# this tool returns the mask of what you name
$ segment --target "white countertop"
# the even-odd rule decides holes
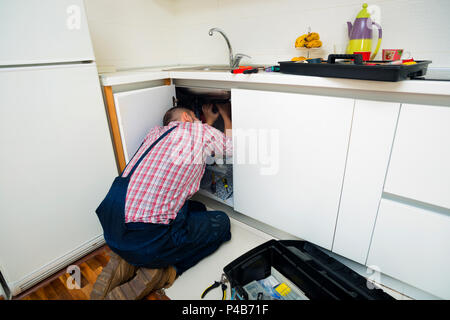
[[[166,78],[177,79],[217,81],[226,81],[238,83],[266,84],[296,86],[329,88],[355,90],[386,92],[407,93],[450,96],[450,81],[407,80],[396,82],[389,82],[333,78],[293,75],[276,72],[267,72],[261,71],[255,74],[232,74],[228,71],[179,71],[175,70],[163,71],[163,69],[190,67],[188,66],[165,66],[167,67],[144,68],[100,74],[101,79],[103,86],[111,86],[155,80],[166,79]]]

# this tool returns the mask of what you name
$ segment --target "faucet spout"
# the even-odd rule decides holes
[[[225,33],[221,29],[217,28],[211,28],[209,31],[209,35],[211,36],[216,32],[220,33],[224,38],[228,47],[229,51],[229,61],[230,67],[233,67],[234,61],[233,51],[229,40]]]

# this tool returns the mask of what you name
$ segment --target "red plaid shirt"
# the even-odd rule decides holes
[[[125,210],[125,222],[139,222],[163,224],[167,224],[174,219],[186,200],[198,191],[201,179],[205,171],[206,157],[214,151],[216,155],[221,153],[231,157],[232,151],[232,137],[227,137],[220,131],[206,124],[199,122],[181,122],[175,121],[164,127],[156,127],[150,130],[145,139],[143,144],[125,169],[123,176],[127,176],[133,166],[149,146],[162,134],[173,126],[178,126],[159,142],[153,148],[142,161],[131,177],[127,192]]]

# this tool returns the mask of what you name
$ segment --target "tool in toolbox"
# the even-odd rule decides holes
[[[235,288],[231,288],[231,295],[230,300],[244,300],[244,298],[240,295],[239,294],[236,290]]]
[[[222,300],[226,300],[226,293],[227,287],[226,282],[228,282],[227,278],[226,278],[225,274],[222,274],[221,279],[220,281],[216,281],[211,285],[207,288],[205,289],[201,296],[202,299],[212,290],[220,286],[221,286],[222,294]]]

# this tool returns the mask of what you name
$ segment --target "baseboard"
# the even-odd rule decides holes
[[[5,279],[1,271],[2,269],[0,265],[0,300],[7,300],[11,298],[11,295],[9,287],[7,284]]]
[[[3,289],[2,285],[0,285],[0,300],[7,300],[7,297]]]
[[[86,242],[75,249],[60,257],[54,260],[19,280],[14,282],[8,283],[8,286],[11,291],[11,296],[17,296],[22,292],[34,286],[64,268],[105,244],[103,235],[100,235]]]

